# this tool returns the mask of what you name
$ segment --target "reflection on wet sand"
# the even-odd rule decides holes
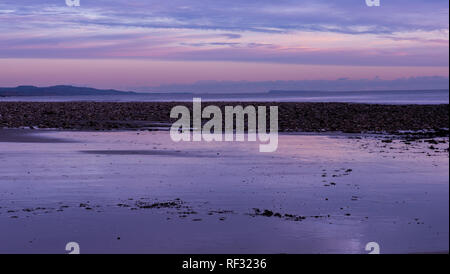
[[[269,253],[365,253],[365,244],[373,241],[380,244],[382,253],[440,252],[448,250],[448,138],[437,138],[430,149],[430,141],[407,142],[378,136],[341,134],[281,134],[277,153],[259,153],[256,143],[241,142],[223,143],[172,143],[168,132],[119,132],[35,131],[30,134],[14,133],[18,138],[4,137],[0,144],[0,224],[2,228],[0,253],[46,252],[63,253],[66,242],[77,241],[84,253]],[[36,140],[46,140],[36,146]],[[50,138],[65,142],[52,142]]]

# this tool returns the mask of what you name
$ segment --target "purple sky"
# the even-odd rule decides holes
[[[280,80],[285,81],[352,79],[375,79],[393,80],[399,78],[438,76],[449,77],[449,2],[445,0],[381,0],[381,7],[367,7],[364,0],[315,1],[259,0],[173,0],[169,1],[81,0],[81,7],[67,7],[64,0],[1,0],[0,5],[0,86],[72,84],[102,88],[157,90],[174,85],[186,85],[201,81],[241,81],[260,82]]]

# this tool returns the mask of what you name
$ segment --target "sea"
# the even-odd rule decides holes
[[[69,96],[14,96],[0,97],[0,101],[53,102],[87,101],[98,102],[179,102],[192,101],[193,98],[200,98],[204,101],[255,102],[337,102],[358,103],[381,104],[449,104],[449,90],[385,90],[381,91],[303,91],[299,92],[293,91],[273,91],[266,93],[229,93],[225,94],[209,93],[143,93],[120,95],[91,95]]]

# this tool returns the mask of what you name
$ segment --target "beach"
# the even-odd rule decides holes
[[[392,264],[372,263],[375,254],[449,254],[449,1],[0,1],[0,254],[73,254],[64,258],[91,257],[97,261],[89,266],[112,266],[117,270],[121,263],[99,262],[96,257],[75,254],[149,254],[137,257],[151,272],[283,272],[328,266],[332,272],[341,266],[347,271],[356,261],[374,270],[392,269]],[[439,267],[438,260],[396,262],[405,273],[405,267]],[[315,254],[374,254],[374,256],[309,256]],[[138,262],[125,263],[128,271]]]
[[[409,140],[394,135],[358,133],[280,133],[278,150],[274,153],[259,153],[255,142],[173,142],[166,130],[96,130],[2,129],[0,135],[0,253],[67,253],[65,247],[68,242],[78,242],[82,253],[367,253],[365,247],[368,242],[378,242],[382,253],[425,253],[448,252],[449,232],[448,136]]]
[[[220,107],[223,113],[224,106],[278,106],[280,132],[316,132],[339,131],[349,133],[373,132],[396,133],[407,130],[414,131],[439,131],[439,135],[448,135],[449,115],[448,104],[424,105],[400,105],[345,103],[261,102],[204,102],[201,106],[206,107],[212,105]],[[170,119],[170,112],[173,107],[178,105],[185,106],[192,112],[192,102],[19,102],[0,102],[0,128],[18,128],[22,127],[35,128],[82,130],[151,129],[170,126],[176,119]],[[440,132],[442,129],[446,129],[444,133]]]

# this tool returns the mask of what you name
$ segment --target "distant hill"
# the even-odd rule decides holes
[[[130,95],[138,93],[133,92],[129,92],[119,91],[111,89],[105,90],[83,87],[79,87],[64,85],[60,85],[56,86],[46,87],[24,86],[20,86],[11,88],[4,88],[0,87],[0,96],[68,96],[91,95],[121,95],[128,94]]]
[[[315,90],[270,90],[268,93],[272,95],[294,95],[313,96],[336,95],[346,95],[381,94],[391,95],[400,94],[428,93],[430,94],[443,93],[441,92],[448,93],[449,89],[435,89],[417,90],[414,89],[410,90],[359,90],[337,91]]]

